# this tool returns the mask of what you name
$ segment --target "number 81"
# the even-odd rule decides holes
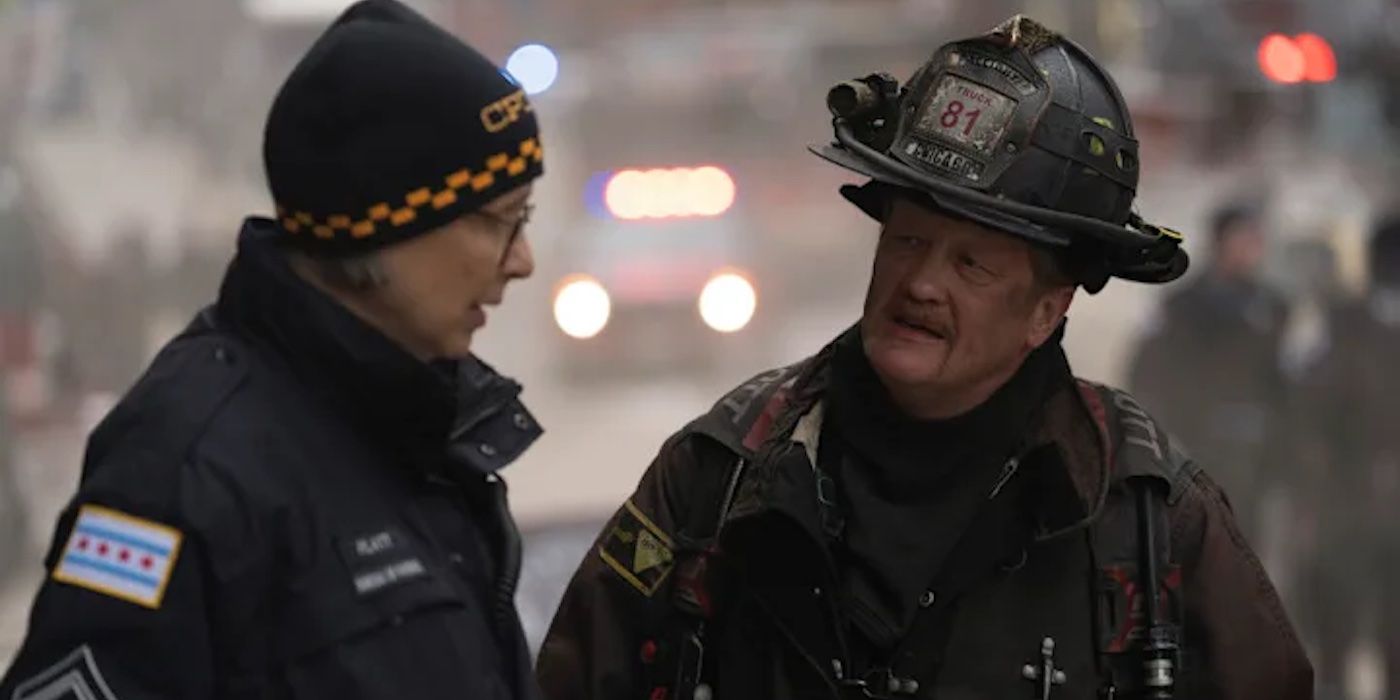
[[[958,126],[963,116],[967,116],[967,124],[963,130],[965,135],[969,135],[981,113],[980,109],[965,112],[965,106],[963,102],[955,100],[949,103],[940,118],[940,124],[946,129],[951,129]]]

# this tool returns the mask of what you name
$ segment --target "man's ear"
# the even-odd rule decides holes
[[[1031,321],[1027,334],[1027,350],[1039,347],[1053,334],[1063,321],[1071,305],[1078,286],[1059,286],[1042,291],[1032,310]]]

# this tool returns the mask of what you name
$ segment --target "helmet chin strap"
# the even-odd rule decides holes
[[[1164,282],[1177,278],[1184,270],[1184,251],[1179,250],[1179,239],[1133,215],[1127,226],[1117,225],[1090,217],[1047,209],[987,194],[938,179],[877,151],[859,140],[847,119],[838,117],[833,122],[837,141],[844,148],[919,186],[960,201],[989,208],[1035,223],[1089,236],[1105,244],[1112,249],[1126,253],[1133,261],[1124,265],[1112,265],[1115,274],[1135,281]]]

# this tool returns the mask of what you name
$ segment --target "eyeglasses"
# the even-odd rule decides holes
[[[508,230],[509,234],[505,245],[503,249],[501,261],[503,264],[510,251],[530,220],[534,209],[533,203],[526,203],[517,217],[510,218],[485,210],[478,210],[473,213],[489,220],[504,229]]]
[[[485,210],[479,210],[474,213],[490,220],[510,232],[508,243],[513,244],[531,218],[534,208],[533,203],[527,203],[522,208],[518,217],[510,218]]]

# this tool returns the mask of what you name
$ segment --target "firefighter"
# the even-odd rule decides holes
[[[1273,590],[1212,479],[1129,394],[1074,378],[1061,345],[1065,317],[1078,288],[1098,293],[1112,277],[1155,284],[1177,279],[1188,265],[1177,233],[1146,222],[1132,211],[1139,166],[1129,113],[1107,72],[1076,44],[1020,15],[985,35],[945,45],[903,86],[881,73],[835,87],[828,97],[837,139],[818,154],[870,179],[841,193],[882,225],[861,319],[811,358],[747,381],[670,439],[579,566],[540,653],[537,674],[549,700],[863,698],[1309,698],[1312,671]]]

